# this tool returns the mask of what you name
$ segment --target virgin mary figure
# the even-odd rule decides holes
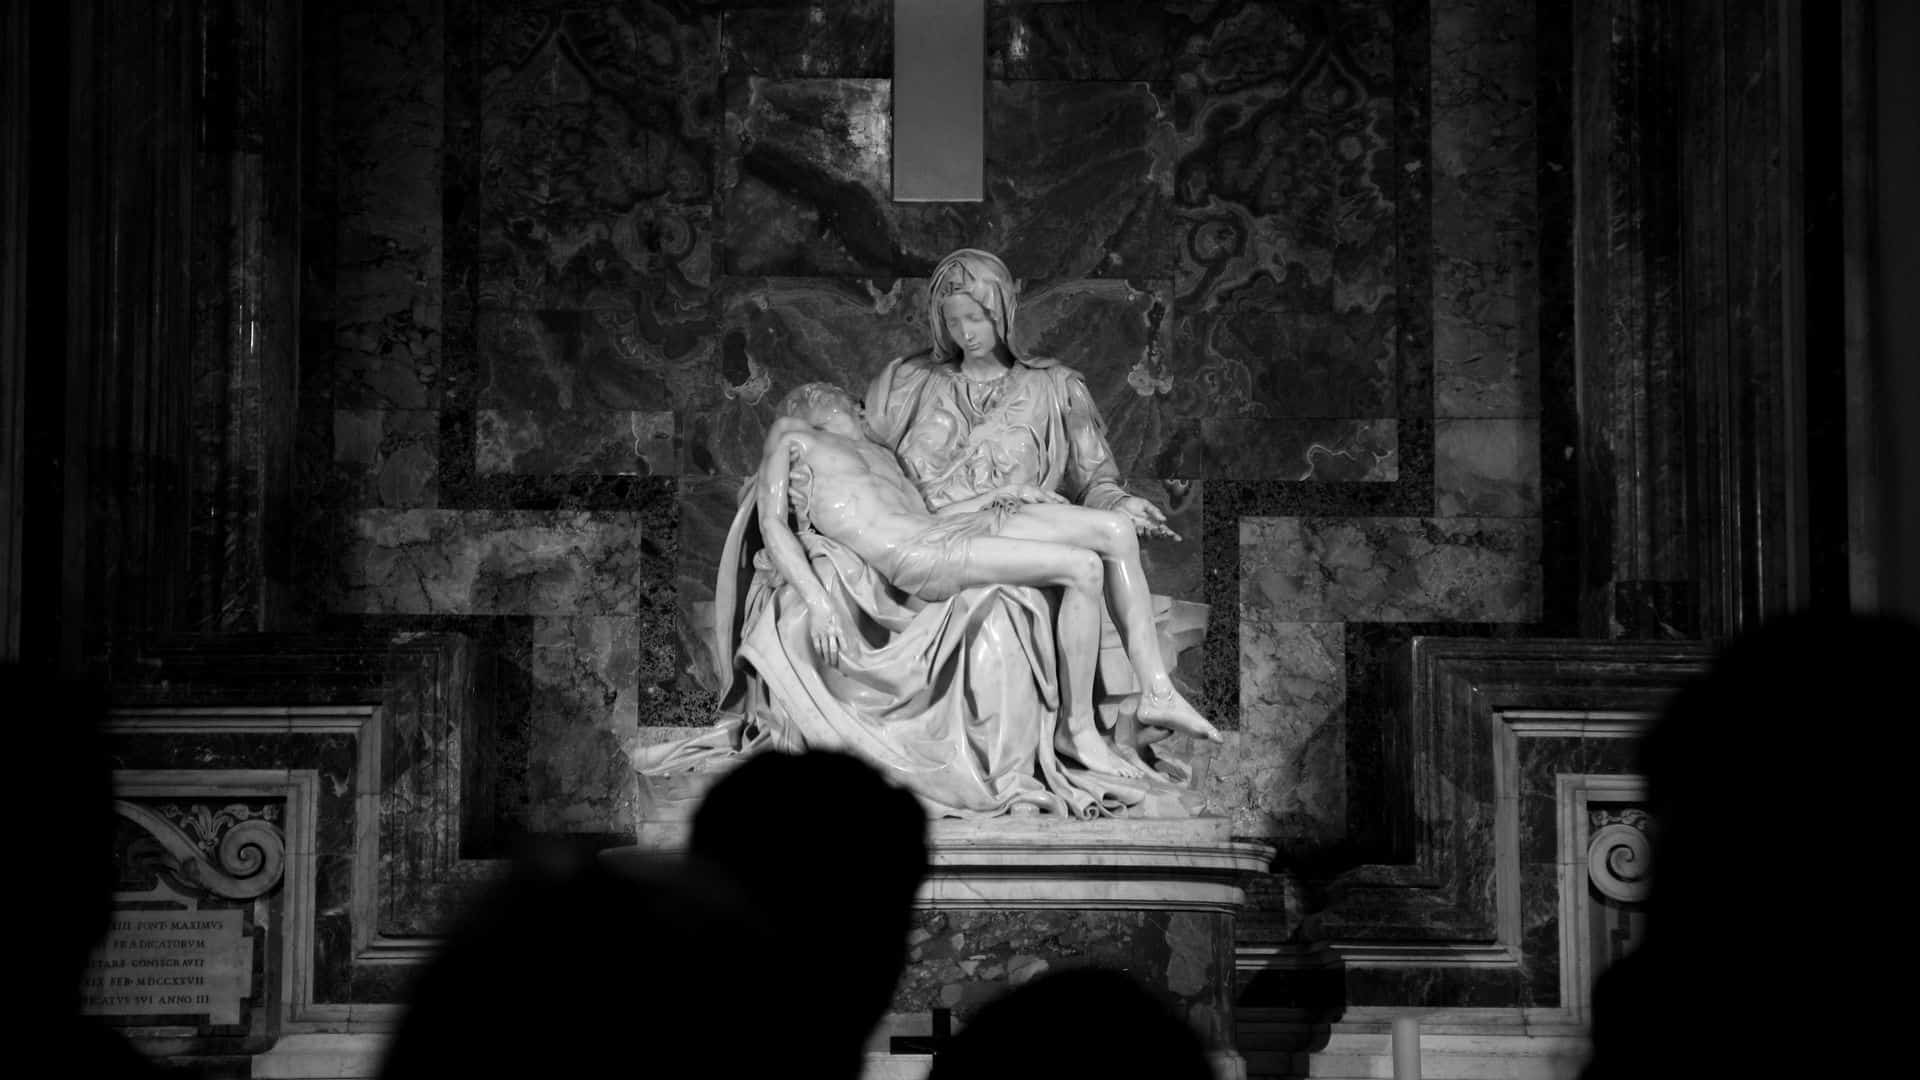
[[[753,494],[744,492],[724,549],[716,590],[713,654],[723,665],[719,723],[689,741],[641,749],[633,761],[660,814],[665,803],[689,799],[733,759],[761,750],[833,749],[857,754],[918,796],[934,816],[976,817],[1033,811],[1070,816],[1186,816],[1198,811],[1184,764],[1151,749],[1159,730],[1132,723],[1141,691],[1110,619],[1103,635],[1096,687],[1103,753],[1077,752],[1061,726],[1062,703],[1054,636],[1056,598],[1043,588],[1007,585],[977,586],[935,603],[918,600],[895,587],[845,547],[797,523],[795,531],[848,639],[835,665],[823,662],[809,637],[807,607],[764,555]],[[1172,536],[1158,507],[1123,489],[1102,422],[1083,377],[1064,364],[1014,348],[1017,285],[998,257],[965,248],[942,259],[931,278],[928,305],[929,350],[890,361],[869,385],[864,401],[869,438],[893,451],[932,509],[1009,486],[1032,485],[1081,505],[1126,514],[1141,532]],[[1154,625],[1161,653],[1171,659],[1201,639],[1206,606],[1154,597]]]

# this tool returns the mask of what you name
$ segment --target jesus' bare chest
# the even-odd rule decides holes
[[[864,441],[856,441],[825,432],[815,432],[797,466],[794,479],[816,519],[823,513],[839,514],[850,513],[901,512],[919,515],[927,514],[925,500],[887,449]]]

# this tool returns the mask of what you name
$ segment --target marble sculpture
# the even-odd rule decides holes
[[[763,749],[831,748],[857,753],[916,794],[934,815],[965,817],[1037,812],[1073,816],[1189,816],[1199,808],[1185,763],[1155,748],[1172,731],[1218,742],[1220,734],[1172,685],[1168,660],[1199,640],[1206,608],[1149,594],[1136,534],[1174,537],[1160,508],[1124,491],[1085,379],[1064,364],[1015,352],[1016,284],[1005,266],[990,253],[963,248],[937,265],[928,292],[929,351],[888,362],[860,400],[826,383],[791,390],[767,438],[759,476],[744,490],[722,557],[715,604],[715,654],[725,665],[720,723],[693,738],[640,750],[633,761],[648,789],[691,796],[738,758]]]

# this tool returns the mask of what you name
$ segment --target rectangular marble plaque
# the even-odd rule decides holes
[[[978,202],[984,199],[985,69],[985,0],[894,0],[895,56],[893,85],[892,148],[893,199],[897,202]]]
[[[108,935],[91,957],[83,984],[83,1011],[92,1015],[154,1017],[204,1017],[208,1025],[240,1024],[240,1007],[251,991],[251,944],[244,930],[244,912],[241,908],[179,911],[122,910],[115,913]]]

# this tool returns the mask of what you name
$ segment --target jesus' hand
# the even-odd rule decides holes
[[[819,656],[831,667],[838,667],[844,644],[844,637],[836,615],[829,604],[823,599],[808,604],[809,637]]]

